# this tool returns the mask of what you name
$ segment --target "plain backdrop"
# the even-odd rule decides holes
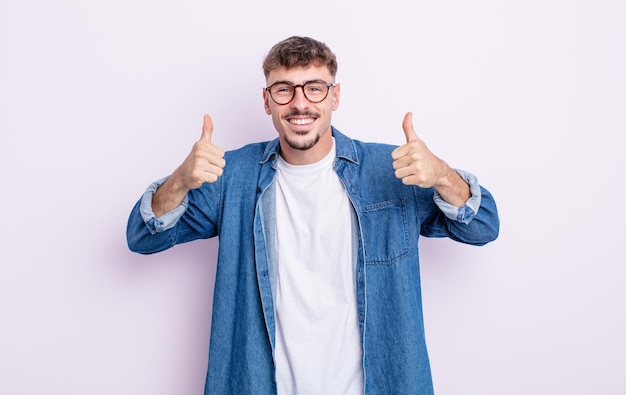
[[[402,117],[412,110],[415,128],[430,149],[453,166],[473,172],[497,198],[502,224],[499,240],[484,247],[472,247],[445,240],[421,239],[421,266],[426,329],[437,395],[626,394],[625,235],[623,223],[626,165],[623,144],[626,127],[626,4],[623,0],[425,1],[363,2],[359,0],[282,1],[118,0],[0,0],[0,203],[0,393],[10,395],[187,395],[202,393],[206,369],[217,240],[193,242],[150,257],[133,254],[126,247],[125,226],[131,208],[149,183],[171,172],[180,164],[200,135],[203,113],[213,115],[215,143],[227,150],[277,136],[262,106],[262,60],[271,46],[290,35],[308,35],[327,43],[338,56],[342,99],[332,121],[337,128],[355,139],[403,144]]]

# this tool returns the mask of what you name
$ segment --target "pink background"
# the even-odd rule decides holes
[[[622,146],[626,123],[626,4],[622,1],[389,1],[372,8],[357,0],[243,2],[116,0],[2,0],[0,7],[0,172],[2,212],[0,266],[0,394],[155,395],[200,394],[204,385],[217,240],[196,242],[147,258],[127,251],[124,229],[130,209],[150,182],[169,173],[181,162],[199,136],[204,112],[212,114],[215,126],[214,141],[226,149],[276,136],[261,103],[262,59],[272,44],[293,34],[310,35],[327,43],[338,54],[342,100],[333,125],[356,139],[402,144],[402,116],[413,110],[415,128],[433,151],[454,166],[474,172],[497,198],[503,224],[498,241],[480,249],[443,240],[421,240],[426,329],[437,395],[626,394],[624,363],[626,356],[624,213],[626,161]]]

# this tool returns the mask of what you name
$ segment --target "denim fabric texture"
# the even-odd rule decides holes
[[[473,245],[483,245],[498,238],[499,220],[495,202],[490,193],[469,173],[457,171],[471,186],[472,198],[460,209],[443,202],[433,189],[405,185],[394,175],[391,154],[395,146],[351,140],[332,127],[337,152],[334,167],[345,187],[353,207],[354,258],[357,306],[363,356],[365,394],[414,394],[425,395],[434,393],[424,331],[418,249],[418,236],[447,238]],[[151,208],[152,194],[163,180],[152,184],[132,210],[127,226],[127,241],[131,251],[150,254],[193,240],[220,236],[205,394],[275,394],[276,388],[273,354],[275,342],[275,322],[273,300],[273,285],[275,276],[274,181],[279,144],[277,140],[252,144],[226,153],[224,173],[216,182],[191,191],[180,207],[156,219]]]

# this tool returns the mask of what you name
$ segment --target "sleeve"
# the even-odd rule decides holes
[[[155,192],[169,177],[165,177],[154,182],[149,186],[141,197],[139,210],[142,218],[149,230],[153,234],[158,233],[173,228],[185,212],[188,206],[188,197],[186,196],[178,207],[164,214],[157,219],[152,209],[152,199]]]
[[[461,177],[470,184],[471,197],[462,207],[458,208],[445,202],[441,196],[432,188],[423,189],[418,187],[413,188],[419,205],[420,219],[420,235],[427,237],[447,237],[460,242],[473,245],[484,245],[496,239],[499,234],[500,222],[496,203],[491,193],[485,188],[479,184],[476,176],[461,170],[456,170]]]
[[[465,204],[461,207],[457,207],[446,202],[436,190],[434,190],[433,200],[439,208],[445,215],[449,219],[463,223],[467,225],[476,215],[481,205],[481,199],[482,197],[480,185],[476,176],[463,170],[455,169],[456,172],[469,184],[470,188],[471,196]]]
[[[137,202],[131,211],[127,224],[126,235],[128,247],[131,251],[143,254],[149,254],[165,250],[179,244],[202,238],[208,238],[216,236],[218,232],[217,221],[220,202],[220,182],[205,184],[200,188],[190,191],[180,205],[172,210],[156,218],[152,209],[152,197],[156,189],[168,178],[164,178],[151,184]]]

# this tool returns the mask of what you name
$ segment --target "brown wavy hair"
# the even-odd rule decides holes
[[[308,37],[292,36],[278,43],[271,48],[263,63],[263,69],[266,79],[271,72],[282,67],[289,69],[298,67],[319,66],[326,66],[330,72],[331,76],[335,77],[337,72],[337,63],[335,54],[324,43]]]

